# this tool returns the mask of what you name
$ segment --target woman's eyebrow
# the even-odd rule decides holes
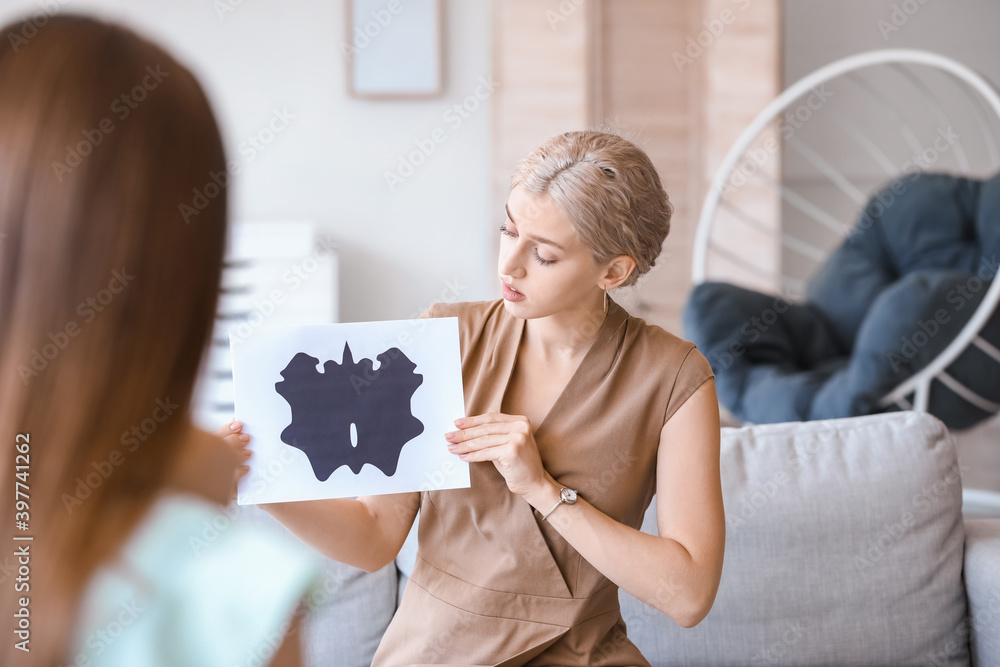
[[[527,237],[539,243],[551,245],[561,250],[565,250],[564,246],[550,239],[532,234],[528,234]],[[517,224],[510,212],[509,206],[505,204],[505,211],[509,220]]]

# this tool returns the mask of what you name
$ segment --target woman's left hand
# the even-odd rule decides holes
[[[215,435],[230,445],[240,464],[235,470],[230,495],[230,500],[237,500],[239,479],[249,472],[249,467],[245,461],[251,457],[252,452],[246,448],[251,436],[242,431],[243,424],[235,419],[216,430]]]
[[[548,476],[544,469],[528,417],[492,412],[455,421],[460,430],[445,434],[451,452],[459,454],[461,459],[468,462],[491,461],[505,479],[511,492],[523,496],[545,484]]]

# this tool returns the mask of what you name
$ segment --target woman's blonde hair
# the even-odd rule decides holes
[[[649,157],[633,143],[615,134],[588,130],[568,132],[550,138],[520,161],[512,176],[511,189],[518,186],[535,195],[548,195],[573,226],[576,234],[592,253],[596,262],[602,264],[622,254],[635,259],[636,266],[622,286],[630,286],[653,267],[669,231],[673,208]]]

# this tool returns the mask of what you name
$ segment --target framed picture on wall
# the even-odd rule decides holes
[[[343,49],[347,66],[348,91],[351,95],[363,98],[393,98],[434,97],[443,91],[443,31],[442,0],[346,0],[346,35]]]

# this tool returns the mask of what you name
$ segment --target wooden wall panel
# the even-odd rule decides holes
[[[509,192],[510,176],[518,160],[549,136],[570,130],[588,127],[593,123],[591,61],[594,45],[591,38],[592,4],[587,1],[577,7],[571,2],[556,0],[495,0],[494,78],[500,84],[493,98],[493,210],[497,211],[497,224],[502,223],[501,213]],[[572,11],[561,10],[560,5],[574,7]]]
[[[706,0],[704,21],[721,21],[728,10],[731,22],[724,24],[724,31],[705,52],[703,111],[703,131],[704,151],[702,193],[703,198],[727,152],[756,114],[777,96],[781,89],[780,8],[777,0],[735,3],[731,0]],[[727,280],[765,291],[777,292],[780,288],[780,246],[776,240],[781,224],[780,196],[761,177],[779,184],[781,177],[780,152],[763,150],[768,140],[778,140],[777,128],[771,127],[754,143],[758,155],[767,155],[763,164],[753,163],[758,175],[731,191],[728,200],[770,230],[770,234],[760,232],[733,216],[720,214],[713,237],[728,248],[740,249],[743,257],[757,266],[772,269],[774,278],[770,280],[752,274],[731,263],[719,261],[710,264],[710,276],[718,280]]]
[[[508,193],[510,171],[519,157],[546,136],[566,130],[605,125],[635,141],[648,152],[660,174],[675,209],[671,231],[656,267],[635,287],[615,295],[632,312],[681,335],[681,312],[690,290],[691,257],[698,215],[712,175],[738,134],[779,90],[779,0],[602,0],[496,0],[495,76],[502,83],[494,100],[494,152],[495,196],[499,210]],[[740,195],[750,197],[754,212],[780,226],[774,192],[748,185]],[[688,44],[727,9],[733,16],[695,58],[687,55]],[[742,247],[776,262],[778,255],[772,237],[744,235],[738,239]],[[777,177],[779,165],[776,156],[766,169]]]
[[[701,189],[702,158],[701,67],[696,64],[679,70],[674,61],[674,53],[681,51],[700,15],[699,1],[687,0],[666,3],[644,0],[615,0],[602,3],[603,66],[601,107],[605,120],[646,150],[658,171],[674,207],[671,229],[657,264],[633,290],[635,298],[627,307],[634,313],[677,333],[680,329],[680,313],[689,288],[690,254]]]

